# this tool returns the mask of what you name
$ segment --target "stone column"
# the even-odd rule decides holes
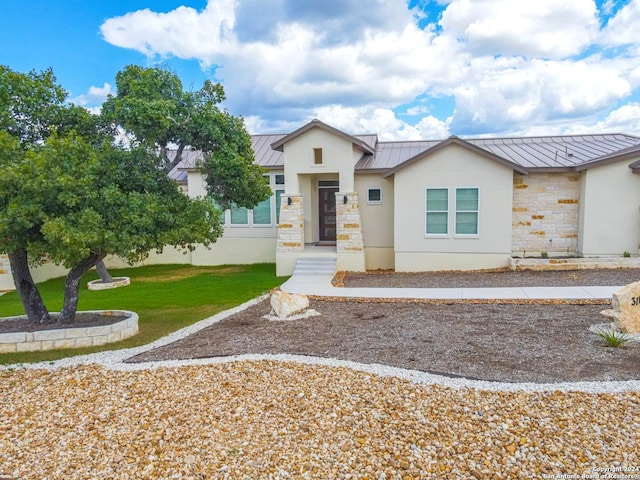
[[[288,194],[284,193],[281,198],[281,205],[277,239],[277,253],[283,253],[302,252],[304,249],[304,206],[302,194]],[[289,206],[289,199],[292,201]]]
[[[292,274],[299,256],[304,250],[304,203],[302,194],[290,194],[284,193],[281,198],[281,204],[279,222],[277,232],[276,255],[276,276],[287,276]]]
[[[338,192],[336,195],[336,221],[337,225],[336,240],[336,248],[338,255],[338,268],[353,271],[365,271],[365,265],[363,234],[359,209],[359,205],[357,192]]]

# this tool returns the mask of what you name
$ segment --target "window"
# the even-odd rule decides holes
[[[276,190],[275,192],[276,206],[276,223],[279,224],[280,222],[280,213],[282,198],[283,193],[284,195],[284,190]]]
[[[323,163],[323,155],[322,148],[315,148],[313,149],[314,155],[314,165],[322,165]]]
[[[225,225],[226,221],[226,211],[220,207],[213,197],[209,197],[213,205],[220,213],[220,217],[219,217],[221,225]]]
[[[248,225],[248,210],[243,207],[235,207],[235,206],[230,209],[230,221],[231,225]]]
[[[284,185],[285,183],[285,178],[284,174],[275,174],[275,184],[278,185]]]
[[[448,235],[448,188],[426,188],[426,210],[425,233],[428,235]]]
[[[455,227],[455,235],[478,235],[479,203],[479,192],[478,188],[456,188],[456,204]]]
[[[253,225],[271,225],[271,198],[268,199],[256,205],[253,209]]]
[[[378,204],[382,203],[382,197],[381,188],[377,187],[375,188],[369,188],[368,190],[367,199],[367,203],[374,204]]]

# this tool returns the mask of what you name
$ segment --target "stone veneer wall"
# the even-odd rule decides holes
[[[0,254],[0,291],[8,290],[14,288],[13,283],[8,256],[5,254]]]
[[[304,203],[302,194],[288,194],[284,193],[282,197],[277,237],[277,253],[294,253],[304,251]],[[291,205],[288,205],[288,198],[291,198]]]
[[[579,224],[580,174],[571,172],[565,173],[531,173],[524,176],[514,175],[512,230],[512,254],[517,255],[539,255],[543,251],[553,255],[576,255]]]
[[[345,193],[339,192],[336,195],[336,212],[337,218],[336,247],[337,253],[359,253],[364,251],[364,246],[362,229],[357,192],[349,192]],[[345,195],[347,199],[347,203],[343,203]]]

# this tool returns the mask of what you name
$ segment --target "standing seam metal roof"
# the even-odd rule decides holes
[[[637,151],[640,157],[640,138],[632,135],[622,134],[598,134],[592,135],[486,138],[459,139],[527,170],[565,169],[574,169],[623,155],[629,155]],[[368,170],[382,171],[395,168],[447,140],[396,141],[380,142],[375,134],[351,136],[370,148],[374,153],[365,152],[354,168],[359,171]],[[257,163],[265,168],[274,169],[284,167],[284,153],[272,148],[273,144],[279,142],[290,134],[252,135],[252,145]],[[186,171],[195,168],[198,160],[202,158],[201,152],[185,151],[185,158],[169,175],[178,181],[186,181]]]

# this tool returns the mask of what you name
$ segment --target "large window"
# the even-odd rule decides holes
[[[271,198],[261,202],[253,208],[253,225],[271,225]]]
[[[248,210],[243,207],[232,207],[230,210],[230,221],[231,225],[248,225]]]
[[[479,217],[479,192],[478,188],[456,188],[456,203],[455,226],[455,235],[478,235],[479,231],[478,225]]]
[[[448,234],[448,221],[449,215],[448,188],[426,188],[426,227],[425,231],[426,235],[433,235],[442,236]]]
[[[281,195],[284,194],[284,189],[279,189],[274,191],[272,189],[272,194],[270,198],[259,203],[251,209],[235,206],[228,210],[228,215],[226,218],[229,226],[262,227],[273,225],[273,210],[275,206],[275,217],[276,223],[279,223],[281,200]],[[279,186],[284,184],[284,174],[276,174],[274,175],[264,175],[265,182],[270,186],[277,185]]]

